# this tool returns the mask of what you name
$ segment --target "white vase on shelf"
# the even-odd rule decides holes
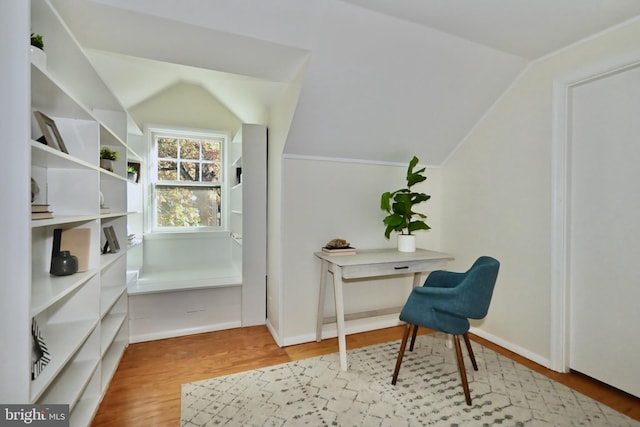
[[[415,252],[416,248],[415,235],[403,234],[398,234],[398,251],[403,252]]]
[[[30,46],[30,59],[32,63],[41,69],[46,69],[46,53],[41,49],[34,46]]]

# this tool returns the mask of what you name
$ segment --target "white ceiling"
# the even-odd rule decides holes
[[[509,53],[531,59],[537,58],[636,16],[640,11],[640,2],[636,0],[428,0],[342,0],[351,3],[464,38]]]
[[[300,96],[285,149],[288,154],[404,162],[415,152],[429,164],[440,164],[519,73],[532,60],[640,15],[640,0],[235,0],[52,0],[104,78],[127,109],[180,81],[198,84],[207,89],[245,122],[259,122],[308,60]]]

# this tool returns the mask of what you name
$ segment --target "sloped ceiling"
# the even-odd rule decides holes
[[[181,80],[202,85],[245,122],[267,122],[269,110],[307,61],[308,65],[284,151],[289,155],[406,163],[413,153],[428,165],[440,165],[488,109],[530,61],[639,15],[639,0],[331,0],[313,1],[285,0],[53,0],[55,4],[107,82],[127,109]]]

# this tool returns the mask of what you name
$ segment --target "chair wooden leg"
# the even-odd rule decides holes
[[[455,345],[458,364],[459,371],[464,391],[466,401],[467,405],[471,406],[471,400],[470,393],[467,380],[466,371],[464,364],[459,336],[454,334],[454,343]]]
[[[406,345],[408,340],[409,333],[412,325],[407,324],[400,347],[398,356],[392,380],[392,385],[396,384],[397,379],[401,365],[405,350]]]
[[[467,332],[463,336],[470,358],[472,362],[473,367],[475,371],[478,371],[478,367],[476,361],[470,342]]]
[[[414,327],[412,335],[412,337],[410,345],[409,350],[412,351],[414,350],[414,346],[416,339],[417,334],[419,326],[416,324]]]

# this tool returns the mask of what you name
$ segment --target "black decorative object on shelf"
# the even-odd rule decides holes
[[[57,276],[66,276],[74,274],[78,271],[78,258],[70,253],[69,251],[60,251],[57,255],[53,256],[51,264],[51,268],[50,273]]]
[[[45,367],[47,366],[51,359],[45,340],[37,322],[34,316],[32,320],[32,379],[36,379]]]
[[[61,251],[61,243],[63,230],[58,228],[59,229],[54,229],[50,268],[50,274],[58,276],[64,276],[76,273],[79,265],[77,257],[73,255],[68,251]]]

